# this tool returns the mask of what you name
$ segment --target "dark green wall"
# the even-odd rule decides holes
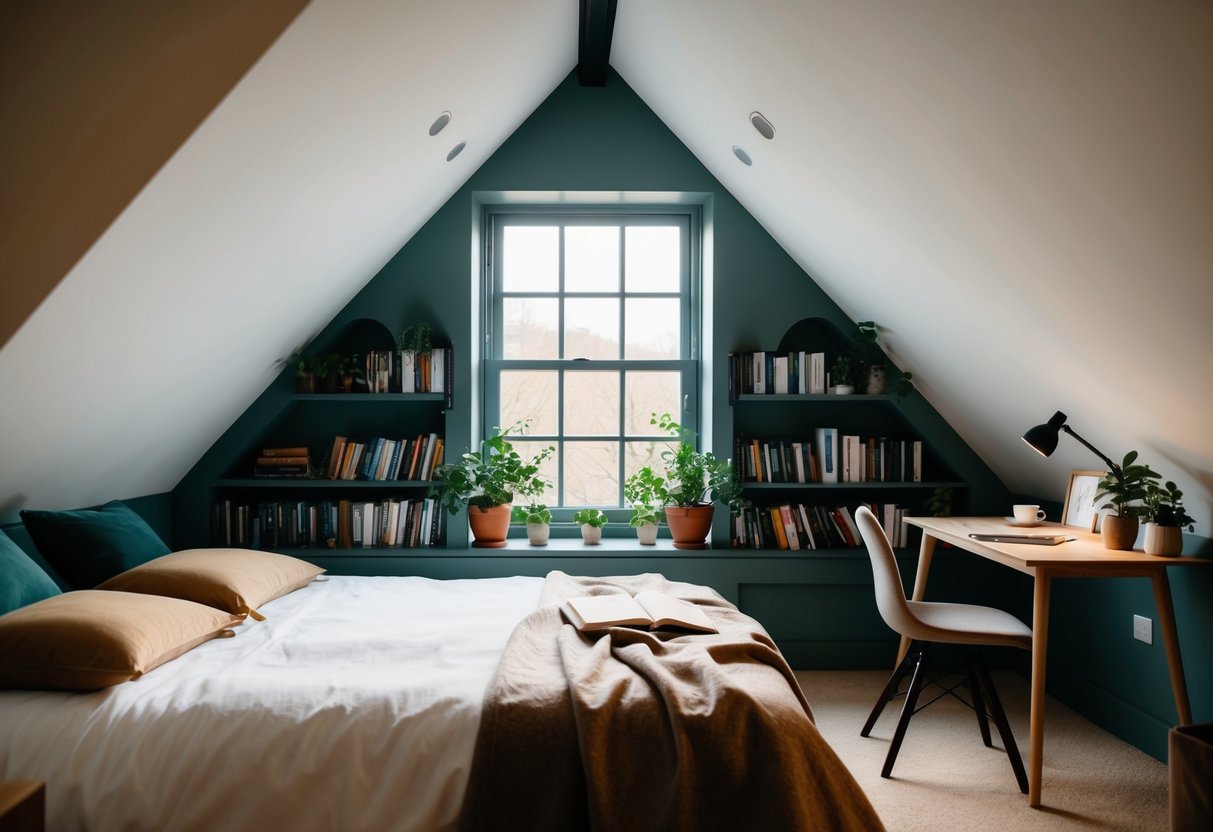
[[[456,406],[447,416],[446,435],[452,453],[470,442],[474,421],[470,401],[477,201],[510,191],[680,192],[700,195],[710,247],[713,316],[707,325],[710,440],[715,450],[730,448],[734,419],[725,395],[725,355],[731,350],[772,349],[789,326],[806,317],[819,317],[848,332],[852,322],[615,74],[605,88],[581,88],[570,75],[329,324],[321,343],[360,318],[380,319],[391,331],[423,319],[456,346]],[[591,574],[650,569],[716,586],[764,621],[795,662],[804,666],[882,666],[891,660],[893,642],[875,616],[868,568],[861,557],[757,557],[718,551],[711,556],[580,554],[576,546],[539,556],[516,550],[498,558],[466,549],[466,533],[452,528],[448,553],[431,550],[388,557],[318,558],[335,571],[455,577],[511,573],[542,574],[549,568],[576,569]],[[1141,649],[1123,638],[1133,611],[1156,619],[1149,590],[1141,581],[1082,582],[1059,580],[1055,588],[1050,654],[1050,688],[1115,732],[1159,757],[1165,747],[1165,726],[1172,721],[1168,677],[1161,645]],[[268,434],[291,389],[285,374],[249,408],[173,492],[177,545],[206,545],[207,484]],[[913,395],[896,405],[900,415],[970,488],[957,511],[1002,515],[1013,500],[1001,483],[921,396]],[[1014,573],[961,554],[940,557],[932,574],[931,595],[1017,608],[1029,620],[1022,581]],[[1176,574],[1177,607],[1196,717],[1213,719],[1210,648],[1203,635],[1210,631],[1209,583]],[[859,629],[862,647],[847,641],[846,629]],[[904,574],[913,574],[913,553],[902,556]]]

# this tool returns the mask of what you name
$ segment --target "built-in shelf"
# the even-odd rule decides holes
[[[411,489],[435,485],[434,481],[400,480],[351,480],[268,478],[225,478],[214,482],[213,487],[232,488],[291,489],[308,490],[388,490]]]
[[[760,482],[744,481],[740,484],[747,490],[820,490],[824,491],[845,490],[879,490],[902,489],[967,488],[967,483],[955,481],[904,482],[900,481],[872,482],[805,483],[791,482]]]
[[[890,394],[851,394],[847,395],[827,394],[750,394],[740,394],[733,403],[777,403],[784,404],[797,402],[861,403],[870,404],[874,402],[887,403],[892,404],[896,397]]]
[[[347,393],[332,394],[316,393],[295,393],[290,396],[290,401],[299,402],[352,403],[364,404],[373,402],[384,403],[420,402],[442,402],[447,394],[440,392],[436,393],[427,392],[425,393]]]

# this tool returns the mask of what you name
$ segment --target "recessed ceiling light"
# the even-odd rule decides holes
[[[750,121],[752,125],[757,131],[761,135],[768,140],[773,140],[775,133],[775,129],[769,120],[759,112],[755,111],[750,114]]]
[[[450,111],[444,111],[432,124],[429,129],[429,136],[436,136],[450,121],[452,117]]]
[[[446,160],[449,162],[456,158],[464,149],[466,146],[466,140],[462,140],[454,146],[446,156]]]
[[[752,166],[752,159],[741,147],[734,145],[732,147],[732,151],[737,158],[744,164],[747,166]]]

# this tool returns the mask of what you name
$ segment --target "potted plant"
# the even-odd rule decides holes
[[[853,359],[849,356],[844,354],[837,357],[832,365],[830,373],[830,379],[833,383],[832,392],[837,395],[849,395],[854,392],[855,366]]]
[[[405,327],[401,332],[398,339],[401,355],[402,392],[413,392],[419,390],[416,380],[416,374],[418,366],[421,362],[419,356],[430,353],[432,349],[432,329],[428,323],[422,322]]]
[[[665,468],[665,516],[677,549],[702,549],[707,547],[705,540],[711,528],[714,500],[728,506],[740,497],[740,488],[730,462],[718,459],[710,452],[696,451],[694,444],[694,433],[675,422],[669,414],[652,413],[650,423],[679,440],[674,450],[664,450],[661,455]]]
[[[888,391],[900,396],[907,394],[913,387],[911,373],[903,371],[890,362],[879,343],[879,327],[874,321],[858,321],[856,325],[856,341],[853,350],[856,365],[854,378],[867,378],[866,394],[882,394]]]
[[[366,378],[359,354],[341,357],[342,388],[345,393],[355,393],[355,387],[360,384],[365,386]]]
[[[512,511],[512,520],[517,523],[525,524],[528,541],[532,546],[542,546],[547,545],[550,535],[551,513],[547,506],[542,503],[530,503],[525,506],[515,506]]]
[[[1151,479],[1146,485],[1143,516],[1145,523],[1144,552],[1151,555],[1175,556],[1181,553],[1183,547],[1182,530],[1195,531],[1195,520],[1187,513],[1183,503],[1183,493],[1173,481],[1166,481],[1163,486]]]
[[[295,370],[294,377],[295,389],[296,393],[315,393],[314,359],[304,355],[300,352],[294,352],[287,360],[288,365],[293,366]]]
[[[629,525],[636,530],[639,542],[643,545],[655,545],[660,524],[661,510],[667,496],[664,478],[656,476],[648,465],[636,471],[626,482],[624,490],[625,498],[632,508]]]
[[[466,507],[475,548],[499,548],[505,545],[511,514],[512,501],[516,492],[526,495],[542,493],[547,484],[539,475],[541,464],[554,453],[554,448],[548,446],[530,461],[523,460],[507,437],[523,433],[526,422],[520,422],[504,430],[495,426],[491,436],[481,442],[479,450],[465,452],[458,460],[438,466],[433,473],[437,484],[431,491],[431,496],[437,496],[443,507],[453,514]]]
[[[320,387],[320,392],[327,393],[338,393],[341,387],[341,373],[344,369],[345,357],[336,353],[328,353],[312,357],[312,363],[313,374]]]
[[[580,526],[583,542],[587,545],[596,545],[600,542],[603,528],[608,522],[607,516],[603,511],[593,508],[585,508],[575,513],[572,518],[573,522]]]
[[[1133,548],[1139,528],[1139,517],[1146,511],[1143,503],[1149,492],[1150,481],[1159,479],[1159,475],[1146,465],[1134,464],[1138,456],[1137,451],[1130,451],[1125,456],[1121,465],[1112,468],[1099,483],[1095,499],[1106,497],[1111,499],[1100,508],[1114,510],[1116,514],[1105,516],[1102,522],[1101,531],[1105,547],[1111,550],[1128,550]]]

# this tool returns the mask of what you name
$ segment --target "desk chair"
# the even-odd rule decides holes
[[[902,679],[912,674],[899,720],[881,773],[886,779],[890,776],[910,719],[918,711],[917,702],[926,679],[924,669],[931,644],[986,645],[1009,646],[1031,650],[1032,630],[1009,613],[994,608],[962,604],[911,601],[906,598],[894,555],[886,535],[872,512],[862,505],[855,511],[855,520],[868,551],[873,569],[876,601],[880,614],[888,626],[911,641],[910,648],[891,676],[861,732],[861,736],[867,737],[887,703],[897,696]],[[980,656],[974,652],[965,655],[969,688],[985,746],[992,747],[988,718],[997,727],[1021,791],[1028,794],[1028,782],[1020,754],[991,678]],[[955,696],[955,686],[944,691]]]

